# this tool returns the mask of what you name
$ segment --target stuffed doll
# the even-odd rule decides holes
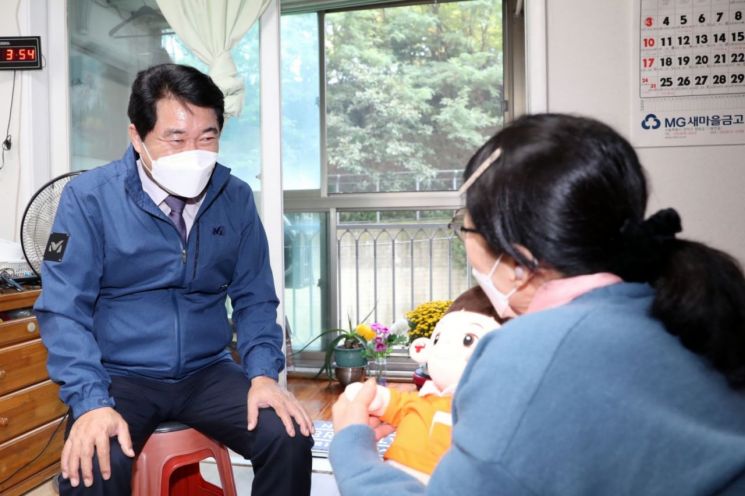
[[[430,377],[418,392],[403,392],[378,385],[376,396],[368,409],[370,414],[396,427],[396,437],[383,457],[386,461],[400,468],[426,484],[437,463],[450,446],[452,425],[451,408],[452,398],[457,384],[474,349],[484,334],[500,326],[493,316],[465,309],[470,305],[457,304],[452,305],[461,309],[447,312],[437,324],[430,338],[418,338],[411,343],[409,348],[410,354],[415,361],[427,364]],[[351,401],[358,394],[363,384],[353,383],[346,387],[345,394]]]

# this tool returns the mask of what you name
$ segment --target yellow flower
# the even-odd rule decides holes
[[[451,305],[452,300],[438,300],[421,304],[413,310],[406,313],[406,317],[410,322],[412,328],[409,335],[412,340],[418,337],[429,337],[437,323]]]
[[[372,329],[370,325],[362,323],[358,325],[355,329],[356,334],[357,334],[367,341],[369,341],[374,338],[375,338],[376,334]]]

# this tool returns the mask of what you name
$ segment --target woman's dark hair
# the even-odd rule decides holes
[[[128,108],[128,114],[130,121],[135,127],[142,140],[154,128],[157,118],[156,105],[158,100],[169,97],[186,102],[199,107],[212,108],[216,113],[219,129],[222,129],[224,122],[224,97],[222,92],[209,76],[190,66],[174,64],[163,64],[153,66],[138,73],[133,83]]]
[[[648,192],[644,173],[633,147],[610,127],[592,119],[558,114],[540,114],[519,118],[486,142],[470,160],[465,171],[466,179],[499,147],[501,154],[468,189],[466,204],[475,225],[495,252],[508,254],[521,264],[534,269],[538,262],[567,276],[611,272],[630,282],[648,282],[657,289],[652,312],[685,347],[708,358],[715,367],[723,372],[733,387],[745,387],[745,278],[738,262],[728,255],[698,242],[676,239],[675,234],[681,230],[680,218],[673,209],[662,210],[645,220]],[[533,256],[531,261],[515,245],[526,246]]]

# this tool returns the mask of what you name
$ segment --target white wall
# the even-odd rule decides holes
[[[9,36],[18,35],[35,35],[41,37],[42,70],[16,70],[16,82],[10,133],[12,137],[12,149],[6,155],[7,161],[5,169],[0,172],[0,238],[17,240],[22,214],[32,194],[51,178],[69,170],[68,103],[67,67],[68,63],[65,6],[65,1],[37,0],[1,0],[4,15],[0,18],[0,34]],[[13,71],[0,71],[0,118],[3,138],[9,110],[13,84]]]
[[[16,88],[10,129],[10,133],[13,137],[13,147],[9,152],[5,152],[5,166],[0,172],[0,238],[18,240],[16,214],[18,201],[19,179],[19,151],[20,147],[18,141],[20,120],[21,76],[19,71],[16,76]],[[0,71],[0,142],[4,140],[12,91],[13,71]],[[0,34],[7,36],[16,36],[20,35],[16,14],[20,0],[2,0],[2,6],[3,14],[0,18]]]
[[[548,111],[584,114],[597,118],[613,126],[626,137],[630,135],[631,117],[632,51],[635,45],[632,13],[635,0],[528,0],[529,4],[539,2],[547,8]],[[705,242],[730,253],[745,264],[745,146],[710,146],[706,147],[643,148],[638,150],[642,162],[647,169],[652,191],[649,208],[652,213],[660,208],[675,207],[681,215],[684,229],[683,236]]]

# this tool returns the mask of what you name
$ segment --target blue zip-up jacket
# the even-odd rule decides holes
[[[619,283],[591,291],[560,307],[521,316],[481,339],[461,378],[454,397],[452,444],[425,487],[406,473],[382,462],[375,449],[373,431],[366,425],[351,425],[335,434],[328,454],[343,496],[415,495],[596,496],[662,496],[745,495],[745,391],[730,389],[723,375],[685,347],[649,314],[655,291],[647,284]]]
[[[277,299],[273,282],[265,233],[258,215],[250,186],[230,174],[230,169],[217,164],[184,247],[176,227],[143,190],[136,166],[135,153],[131,145],[122,159],[82,174],[66,185],[51,232],[68,236],[62,247],[61,261],[45,260],[42,266],[42,291],[34,308],[48,354],[49,377],[61,385],[60,399],[72,408],[75,418],[92,409],[115,404],[108,391],[111,375],[138,376],[167,381],[178,381],[209,365],[232,358],[227,348],[232,337],[225,304],[229,295],[234,310],[232,315],[238,338],[238,351],[247,377],[268,376],[276,379],[284,364],[281,329],[276,322]]]

